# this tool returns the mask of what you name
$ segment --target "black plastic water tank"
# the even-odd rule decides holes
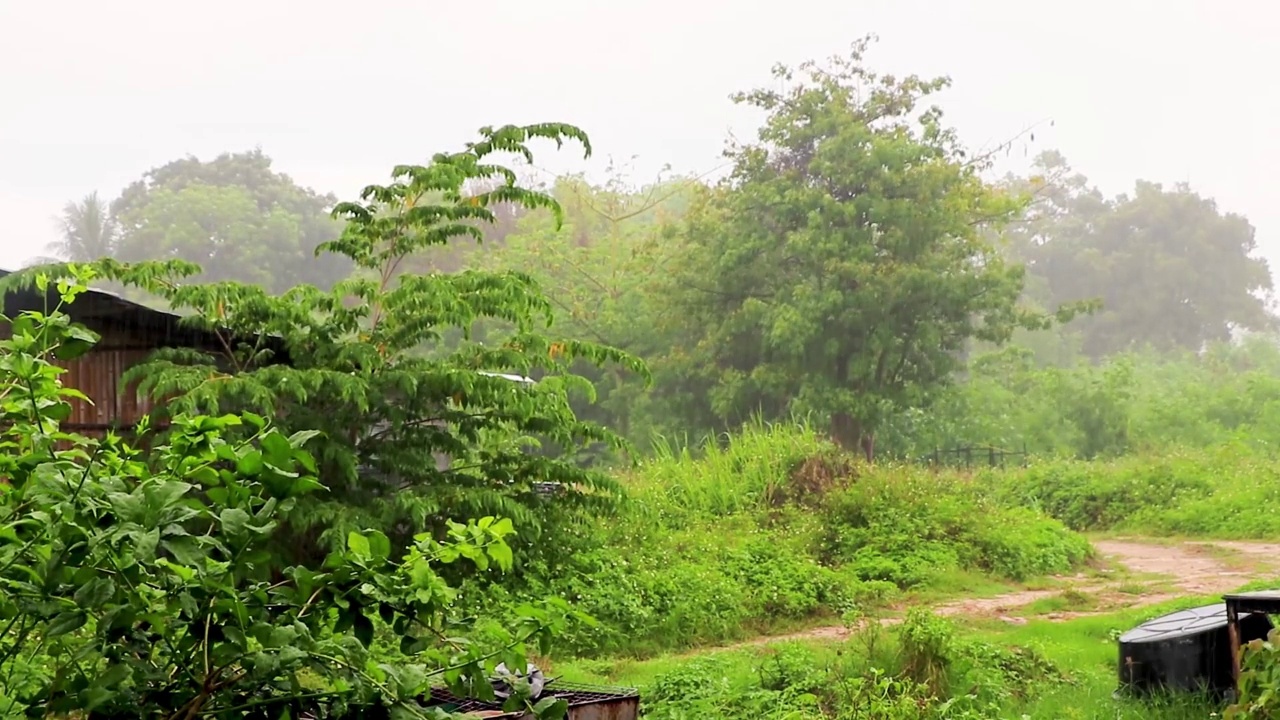
[[[1229,691],[1232,686],[1232,664],[1225,606],[1219,603],[1168,614],[1146,622],[1119,637],[1119,673],[1121,689],[1141,694],[1159,690],[1205,690],[1219,694]],[[1241,644],[1264,637],[1273,628],[1269,618],[1261,613],[1240,616]]]

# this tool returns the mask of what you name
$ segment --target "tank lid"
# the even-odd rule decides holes
[[[1184,636],[1199,634],[1209,630],[1221,628],[1227,625],[1225,604],[1218,603],[1167,614],[1145,622],[1121,635],[1119,639],[1120,643],[1158,642]]]

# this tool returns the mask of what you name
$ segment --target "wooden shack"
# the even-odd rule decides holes
[[[92,400],[92,404],[73,402],[72,416],[61,425],[64,430],[90,435],[100,435],[109,430],[129,431],[151,408],[150,400],[138,392],[136,387],[120,388],[122,376],[131,367],[143,361],[159,348],[182,347],[218,352],[224,347],[217,334],[180,325],[179,315],[150,308],[106,291],[90,290],[79,295],[74,302],[61,308],[73,321],[97,333],[101,339],[90,352],[74,360],[58,363],[69,371],[62,376],[63,385],[79,390]],[[3,317],[12,318],[25,311],[46,311],[57,306],[58,299],[53,288],[46,293],[31,288],[11,290],[4,295]],[[7,337],[11,331],[9,321],[0,319],[0,337]],[[0,270],[0,278],[10,275],[8,271]]]

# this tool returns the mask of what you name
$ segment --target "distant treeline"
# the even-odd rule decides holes
[[[1174,443],[1204,444],[1235,436],[1268,442],[1272,399],[1280,388],[1280,362],[1268,334],[1275,326],[1265,302],[1273,287],[1267,262],[1255,256],[1254,227],[1189,189],[1137,181],[1134,193],[1107,198],[1053,150],[1040,153],[1031,176],[990,180],[935,110],[919,110],[946,81],[878,76],[863,68],[861,44],[848,60],[800,74],[787,92],[759,90],[735,99],[768,112],[757,142],[735,149],[731,176],[716,185],[683,176],[636,184],[619,173],[601,185],[568,175],[549,188],[564,210],[560,226],[551,212],[498,205],[481,244],[461,240],[410,256],[396,269],[402,273],[515,270],[536,279],[554,310],[556,332],[624,350],[647,361],[653,381],[619,369],[580,368],[596,387],[595,401],[574,400],[581,415],[619,431],[644,451],[657,437],[678,444],[739,427],[750,419],[813,419],[848,449],[907,457],[971,443],[1090,458]],[[176,257],[200,263],[206,280],[237,280],[280,292],[301,282],[327,288],[353,268],[343,257],[313,253],[342,229],[328,214],[336,199],[298,186],[258,151],[201,161],[189,157],[152,170],[110,202],[91,196],[66,208],[63,238],[50,252],[64,259]],[[480,337],[503,328],[490,321],[475,328]],[[1232,339],[1244,330],[1262,334],[1242,345]]]

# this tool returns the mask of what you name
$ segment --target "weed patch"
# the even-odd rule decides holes
[[[1280,514],[1273,509],[1280,505],[1280,471],[1272,459],[1242,446],[1230,445],[1193,451],[1173,451],[1156,456],[1134,455],[1107,462],[1062,461],[1041,462],[1024,469],[986,472],[979,480],[1006,504],[1037,508],[1077,531],[1124,531],[1156,536],[1226,539],[1262,539],[1280,535]]]
[[[859,579],[886,581],[907,589],[931,584],[940,572],[957,568],[983,571],[995,576],[1017,580],[1070,570],[1092,555],[1088,542],[1056,522],[1028,509],[1002,505],[985,496],[975,485],[957,476],[924,472],[912,468],[888,467],[867,475],[829,499],[824,509],[823,551],[826,562],[847,564]]]
[[[1091,556],[1087,540],[1036,511],[1003,503],[985,487],[964,477],[901,466],[867,466],[839,453],[832,445],[801,426],[753,427],[695,456],[688,452],[661,454],[622,478],[628,495],[618,516],[569,524],[553,535],[561,551],[525,566],[519,580],[494,587],[490,582],[472,581],[461,601],[477,614],[493,613],[540,595],[559,595],[598,622],[571,629],[564,640],[573,655],[650,655],[668,650],[732,641],[839,616],[847,610],[880,607],[907,592],[917,595],[953,592],[959,587],[990,586],[1073,569]]]
[[[1033,620],[1022,626],[993,621],[959,624],[921,612],[911,613],[897,629],[870,623],[839,643],[798,642],[720,652],[694,657],[663,657],[648,661],[576,661],[566,666],[566,678],[640,686],[645,718],[786,718],[790,720],[890,719],[969,720],[996,718],[1033,719],[1201,720],[1222,715],[1222,706],[1195,694],[1133,698],[1112,696],[1117,686],[1115,640],[1123,630],[1156,616],[1205,602],[1203,598],[1189,598],[1159,606],[1056,623]],[[1259,649],[1259,664],[1266,653]]]
[[[762,718],[866,720],[962,720],[997,717],[999,708],[1035,695],[1037,690],[1068,682],[1055,663],[1033,649],[961,638],[952,623],[925,613],[912,613],[897,632],[870,625],[843,644],[824,646],[790,643],[749,652],[735,651],[703,656],[667,668],[649,677],[642,694],[645,718]],[[624,676],[610,679],[630,682],[647,674],[630,667]]]

